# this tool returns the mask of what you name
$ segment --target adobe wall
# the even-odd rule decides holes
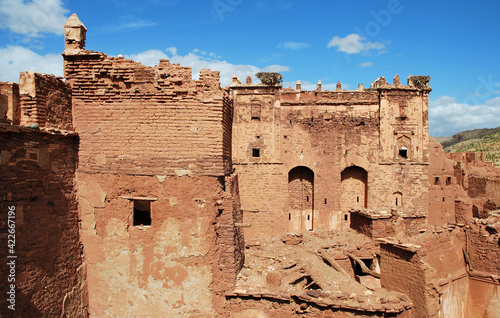
[[[182,316],[198,314],[212,315],[221,299],[217,296],[226,283],[234,282],[235,276],[241,266],[242,254],[239,250],[239,262],[235,255],[236,243],[232,211],[221,211],[223,191],[221,185],[216,178],[206,176],[180,177],[174,176],[165,178],[144,176],[78,173],[77,178],[78,195],[82,222],[82,236],[89,278],[89,311],[91,315],[120,317],[130,315],[170,316],[175,315]],[[134,199],[151,200],[151,226],[133,225]]]
[[[467,236],[467,243],[465,251],[468,259],[467,264],[470,278],[467,308],[468,317],[495,317],[498,313],[500,308],[500,219],[498,211],[487,218],[480,220],[475,220],[470,223],[470,228],[466,230]]]
[[[21,116],[20,112],[19,85],[17,83],[7,82],[0,82],[0,122],[6,122],[10,123],[14,125],[19,125]]]
[[[303,91],[259,84],[241,84],[237,78],[233,78],[232,87],[234,108],[233,123],[233,163],[240,176],[241,197],[245,221],[250,226],[244,230],[247,238],[254,238],[291,231],[331,229],[349,226],[348,211],[352,208],[367,208],[401,206],[409,213],[428,213],[428,164],[427,97],[430,89],[422,89],[409,85],[404,87],[396,81],[394,85],[377,84],[371,89],[361,89],[357,91]],[[303,181],[301,190],[293,187],[297,178]],[[299,208],[294,202],[304,200],[304,205]],[[302,193],[303,198],[295,198],[294,194]]]
[[[453,226],[432,228],[411,240],[411,244],[398,244],[388,241],[381,244],[381,285],[385,288],[402,292],[409,296],[415,306],[410,311],[410,317],[442,316],[447,317],[465,317],[468,292],[468,279],[462,249],[465,245],[465,235],[462,228]]]
[[[50,133],[46,130],[41,130],[11,125],[0,125],[1,160],[0,169],[0,215],[1,241],[2,247],[0,257],[3,261],[0,267],[1,284],[0,291],[3,296],[0,307],[0,315],[4,317],[86,317],[87,300],[85,267],[82,261],[81,254],[82,247],[79,238],[79,224],[77,204],[74,188],[74,174],[77,162],[78,138],[76,134],[69,132]],[[15,284],[15,311],[8,309],[6,301],[11,284]],[[15,219],[15,246],[12,246],[12,253],[7,255],[11,237],[8,232],[14,224]],[[6,264],[11,261],[15,262],[15,282],[8,281],[12,268]],[[15,208],[15,218],[8,218],[8,211]],[[14,259],[7,258],[12,255],[18,257]]]
[[[497,317],[500,309],[500,285],[497,285],[477,280],[471,279],[469,282],[469,296],[467,304],[467,317]]]
[[[40,127],[68,130],[73,130],[72,121],[71,96],[71,89],[69,85],[60,78],[50,75],[40,74],[32,71],[22,72],[19,79],[21,110],[21,124],[27,126],[27,125],[36,124]]]
[[[499,211],[495,211],[493,215],[485,219],[479,220],[473,220],[470,224],[470,228],[467,232],[467,253],[469,257],[469,264],[471,272],[478,272],[478,276],[485,275],[495,275],[497,283],[500,283],[500,220]]]
[[[472,204],[466,193],[457,178],[454,162],[445,154],[441,144],[431,137],[429,148],[430,154],[429,177],[429,188],[428,192],[429,198],[429,207],[428,222],[429,226],[437,226],[453,222],[466,223],[468,219],[472,217]]]
[[[227,132],[231,125],[231,104],[228,100],[228,93],[220,88],[218,72],[212,72],[206,69],[201,71],[199,80],[192,80],[190,68],[171,64],[166,60],[161,60],[158,66],[154,68],[144,66],[139,63],[121,58],[109,57],[102,53],[86,51],[79,54],[64,53],[65,63],[65,77],[72,88],[74,125],[81,138],[80,158],[79,167],[80,171],[145,175],[183,175],[200,174],[222,176],[229,173],[231,140]]]
[[[424,214],[408,214],[395,208],[377,211],[363,209],[361,210],[352,209],[350,212],[350,227],[358,232],[375,239],[375,238],[394,237],[403,235],[407,236],[411,236],[419,233],[419,230],[424,229],[427,224],[426,219]]]
[[[462,153],[446,153],[446,156],[454,163],[454,173],[458,184],[461,185],[471,199],[472,209],[473,209],[472,216],[478,218],[487,218],[489,212],[500,208],[500,182],[499,169],[490,162],[484,161],[484,153],[474,153],[464,152]]]
[[[89,313],[94,316],[207,316],[222,315],[224,310],[224,290],[235,283],[236,276],[244,262],[242,220],[237,175],[231,175],[232,103],[229,93],[220,87],[219,74],[206,69],[201,71],[199,80],[193,80],[190,68],[170,64],[168,60],[161,60],[157,67],[148,67],[121,57],[109,57],[104,54],[83,49],[86,29],[74,14],[66,24],[64,62],[65,76],[72,89],[73,113],[74,126],[80,137],[79,164],[76,176],[78,197],[82,222],[82,238],[89,279]]]

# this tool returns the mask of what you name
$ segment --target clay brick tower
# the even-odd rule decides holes
[[[230,173],[232,103],[228,92],[220,87],[219,73],[205,69],[200,72],[199,80],[193,80],[191,68],[161,60],[155,68],[119,56],[113,57],[84,48],[86,27],[73,14],[65,25],[64,73],[72,92],[73,123],[80,140],[76,181],[85,264],[89,278],[89,314],[98,317],[110,316],[115,317],[136,316],[167,317],[210,316],[214,310],[212,299],[220,296],[225,283],[234,280],[243,260],[242,248],[240,230],[234,226],[238,211],[238,202],[231,199],[236,197],[237,186]],[[217,244],[226,244],[231,247],[215,254]]]
[[[65,54],[72,53],[77,53],[84,49],[86,37],[86,32],[87,30],[83,23],[79,20],[78,16],[74,12],[67,21],[64,26],[65,34]]]

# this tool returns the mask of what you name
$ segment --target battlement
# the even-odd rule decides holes
[[[73,118],[75,129],[81,136],[80,153],[80,170],[88,172],[119,173],[137,175],[224,175],[229,173],[230,169],[232,102],[227,91],[220,87],[219,72],[206,69],[200,71],[199,80],[192,79],[192,68],[170,63],[169,60],[160,60],[158,66],[152,67],[121,57],[110,57],[103,53],[86,50],[84,46],[84,30],[81,23],[72,16],[72,27],[77,29],[75,36],[71,37],[72,32],[66,33],[66,48],[63,54],[64,60],[64,75],[72,88]]]

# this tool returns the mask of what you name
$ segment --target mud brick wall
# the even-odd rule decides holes
[[[78,137],[73,134],[66,135],[49,133],[38,130],[16,126],[5,125],[0,127],[1,162],[0,167],[0,222],[1,240],[0,257],[2,261],[0,268],[0,292],[3,296],[1,300],[0,313],[3,317],[86,317],[87,297],[85,283],[86,274],[82,264],[78,214],[74,186],[74,177],[77,161]],[[16,266],[16,308],[15,312],[7,309],[6,296],[10,284],[7,280],[9,269],[7,265],[8,229],[7,212],[9,206],[14,206],[16,210],[15,244],[14,251]]]
[[[383,288],[399,291],[404,293],[412,300],[413,308],[409,311],[417,313],[411,317],[423,317],[427,314],[426,307],[425,284],[421,284],[426,280],[425,270],[419,261],[418,256],[414,253],[400,249],[389,244],[381,244],[381,257],[380,261],[381,275],[380,281]]]
[[[430,153],[429,178],[429,206],[428,225],[441,225],[457,221],[457,211],[460,215],[460,218],[463,222],[463,216],[468,212],[462,210],[456,211],[460,204],[457,206],[458,197],[465,201],[463,207],[467,205],[466,193],[457,180],[453,161],[447,158],[441,145],[435,139],[431,138],[429,149]],[[472,216],[472,210],[467,213]]]
[[[475,216],[480,218],[487,217],[489,211],[500,209],[500,177],[498,174],[500,169],[496,168],[485,168],[475,168],[467,169],[468,189],[467,193],[472,198],[477,210],[480,211]]]
[[[87,53],[78,55],[65,55],[65,75],[73,90],[73,112],[75,128],[81,138],[79,170],[87,172],[118,173],[142,175],[190,175],[199,174],[219,176],[229,173],[230,161],[229,154],[231,140],[228,135],[231,104],[228,98],[228,93],[220,88],[218,72],[212,72],[206,69],[201,71],[199,80],[192,80],[190,68],[171,64],[166,60],[161,60],[158,66],[153,68],[126,59],[109,57],[101,53],[87,51]]]
[[[218,210],[215,220],[216,242],[217,254],[219,259],[217,268],[215,268],[212,288],[220,297],[214,303],[214,307],[221,315],[225,314],[223,308],[225,304],[217,302],[222,300],[222,295],[229,290],[233,290],[236,282],[237,275],[243,266],[245,259],[245,241],[243,231],[241,226],[243,219],[239,196],[238,179],[238,175],[234,175],[225,179],[225,189],[222,202],[217,208]]]
[[[393,211],[387,211],[383,213],[366,210],[350,210],[350,218],[351,216],[350,224],[351,228],[372,238],[394,237],[404,233],[404,235],[414,235],[419,233],[419,230],[425,228],[426,224],[426,220],[423,215],[419,217],[412,215],[405,215],[394,209]]]
[[[4,122],[7,121],[15,125],[19,125],[21,115],[20,111],[19,88],[18,84],[10,82],[0,82],[0,122]]]
[[[223,197],[223,202],[218,208],[215,227],[217,239],[216,244],[220,250],[219,270],[222,274],[222,280],[224,288],[231,288],[236,281],[236,277],[243,265],[244,261],[244,237],[242,228],[238,225],[243,223],[243,216],[240,203],[238,183],[238,176],[234,175],[225,179],[225,191]]]
[[[442,316],[447,317],[464,317],[465,308],[468,296],[468,279],[462,249],[465,245],[465,235],[462,228],[453,226],[443,226],[434,228],[416,237],[408,247],[399,247],[394,244],[381,243],[381,283],[384,288],[401,291],[410,297],[414,305],[410,312],[410,317]]]
[[[227,205],[237,207],[237,201],[229,202],[224,198],[223,183],[215,177],[205,176],[167,176],[159,177],[104,174],[92,174],[77,172],[78,197],[82,222],[82,237],[89,280],[89,311],[92,316],[111,316],[115,317],[136,316],[210,316],[222,300],[220,290],[224,282],[221,278],[230,281],[241,264],[241,236],[232,228],[226,233],[216,231],[216,226],[229,227],[234,218],[238,220],[237,211],[226,210],[219,212]],[[134,225],[134,204],[136,200],[150,201],[151,225]],[[226,191],[236,191],[226,185]],[[235,260],[231,263],[230,256]]]
[[[500,236],[498,233],[498,223],[492,227],[487,225],[482,224],[479,222],[471,223],[471,229],[467,231],[468,253],[472,267],[472,270],[482,272],[491,275],[497,275],[497,279],[500,275]]]
[[[71,90],[70,86],[61,78],[56,77],[52,75],[45,75],[30,71],[21,73],[19,81],[21,110],[21,125],[37,124],[41,127],[69,130],[73,130],[72,121]]]
[[[427,93],[410,87],[394,87],[356,91],[319,91],[309,92],[262,85],[240,85],[235,81],[232,87],[234,108],[233,121],[233,162],[240,176],[241,198],[245,215],[245,222],[252,225],[244,230],[247,238],[290,231],[329,229],[349,226],[348,211],[352,208],[369,208],[395,206],[395,197],[402,198],[398,201],[408,213],[428,214],[428,186],[427,112]],[[300,169],[312,175],[311,181],[312,194],[304,195],[304,186],[298,192],[288,187],[291,172],[299,172],[293,169]],[[400,158],[398,144],[401,138],[408,138],[408,158]],[[300,198],[293,195],[300,192]]]
[[[286,201],[286,196],[281,195],[287,192],[287,175],[284,175],[280,166],[271,164],[256,164],[251,166],[247,165],[240,165],[235,167],[238,174],[241,203],[243,214],[243,222],[250,226],[244,227],[245,239],[248,241],[259,237],[276,235],[288,231],[288,213],[283,213],[282,208]]]

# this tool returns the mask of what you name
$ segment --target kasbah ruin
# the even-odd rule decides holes
[[[319,82],[315,91],[281,87],[279,74],[265,74],[260,84],[233,76],[230,87],[220,88],[219,72],[203,69],[195,81],[190,68],[160,60],[155,67],[85,49],[86,28],[74,13],[65,24],[64,78],[27,71],[20,74],[19,83],[0,82],[0,185],[1,267],[1,317],[450,317],[500,317],[500,170],[482,159],[481,153],[445,153],[440,144],[428,135],[429,76],[409,76],[405,86],[396,75],[392,84],[380,77],[367,88],[360,84],[357,90],[343,90],[339,82],[335,91],[323,91]]]

